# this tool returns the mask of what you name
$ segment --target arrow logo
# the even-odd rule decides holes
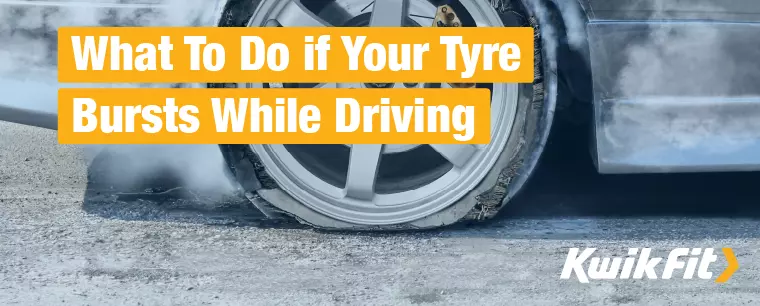
[[[729,280],[734,273],[738,270],[739,266],[738,262],[731,248],[722,248],[723,253],[726,258],[728,265],[724,271],[719,276],[715,281],[717,283],[724,283]]]

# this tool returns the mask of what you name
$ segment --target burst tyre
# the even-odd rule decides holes
[[[458,0],[446,2],[456,11],[464,26],[533,26],[536,33],[535,80],[533,84],[478,84],[492,91],[492,142],[486,146],[451,145],[220,145],[231,174],[252,202],[269,217],[295,217],[300,221],[320,228],[366,230],[417,229],[444,226],[464,220],[482,220],[494,216],[521,188],[535,167],[546,140],[553,117],[556,91],[554,65],[545,61],[546,51],[542,47],[538,20],[521,1]],[[294,26],[431,26],[438,2],[425,0],[383,0],[379,6],[370,0],[232,0],[226,7],[220,25],[229,27]],[[276,87],[367,87],[372,84],[209,84],[209,87],[271,88]],[[398,87],[446,87],[448,84],[389,84]]]

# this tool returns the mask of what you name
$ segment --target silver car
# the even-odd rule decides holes
[[[734,171],[760,171],[760,1],[739,0],[355,0],[0,0],[0,120],[56,129],[56,66],[56,28],[63,26],[217,26],[221,27],[376,26],[432,26],[437,9],[447,4],[465,27],[533,27],[536,31],[535,81],[531,84],[477,84],[492,91],[492,142],[487,145],[218,145],[236,185],[261,211],[272,218],[291,217],[320,228],[362,230],[420,229],[447,225],[466,220],[483,220],[494,216],[525,184],[538,162],[555,120],[582,121],[590,124],[591,154],[600,174]],[[192,86],[265,88],[332,86],[328,84],[264,84],[196,84]],[[447,87],[451,84],[350,84],[354,87]],[[121,84],[117,86],[148,86],[140,84]],[[96,86],[88,83],[64,86]]]

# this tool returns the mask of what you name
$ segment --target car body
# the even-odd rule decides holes
[[[714,171],[760,171],[760,62],[756,60],[760,54],[760,4],[756,1],[610,1],[588,0],[582,3],[588,19],[587,30],[593,92],[595,160],[601,173],[699,172]]]
[[[656,0],[521,0],[538,20],[547,69],[546,99],[542,124],[536,137],[536,149],[527,156],[516,186],[506,192],[505,202],[520,188],[534,167],[550,129],[556,99],[559,112],[575,105],[587,106],[592,128],[592,155],[599,172],[608,174],[736,171],[760,171],[760,60],[760,2],[749,0],[690,0],[678,1]],[[0,0],[0,42],[0,49],[0,120],[55,129],[57,83],[56,76],[56,28],[60,26],[161,26],[218,26],[226,22],[236,23],[229,7],[251,5],[252,0],[136,0],[132,1],[80,0],[62,1]],[[491,4],[497,10],[508,9],[505,1],[467,0]],[[289,212],[301,208],[280,208]],[[142,86],[137,83],[118,86]]]

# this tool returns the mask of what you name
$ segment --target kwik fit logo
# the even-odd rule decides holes
[[[560,278],[569,280],[574,273],[580,283],[588,283],[592,280],[631,279],[641,279],[645,277],[649,279],[671,279],[677,270],[682,270],[682,279],[693,279],[695,276],[700,279],[707,280],[713,278],[713,274],[710,270],[710,266],[718,260],[718,256],[714,254],[714,248],[678,248],[671,250],[662,266],[663,258],[651,257],[651,248],[630,248],[627,257],[591,257],[596,252],[596,248],[586,248],[581,252],[579,248],[570,248]],[[739,267],[738,263],[731,248],[721,248],[728,266],[715,280],[716,283],[725,283]],[[588,263],[587,268],[583,267]]]

